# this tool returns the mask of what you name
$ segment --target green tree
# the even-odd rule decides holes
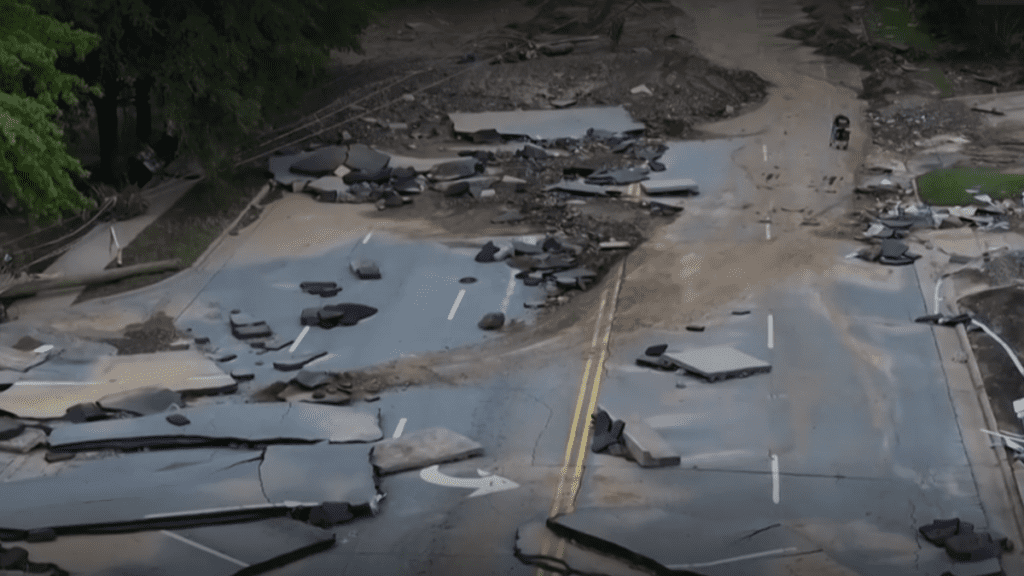
[[[59,54],[81,59],[99,43],[99,37],[38,13],[30,6],[16,0],[0,0],[0,57],[0,164],[0,194],[10,206],[15,199],[30,218],[44,221],[53,220],[68,211],[80,210],[93,204],[75,189],[69,174],[84,175],[80,161],[68,154],[61,130],[56,122],[60,100],[73,105],[77,101],[76,92],[87,87],[80,77],[62,72],[55,66]]]
[[[117,106],[126,88],[133,87],[139,139],[146,142],[152,117],[150,98],[161,111],[164,119],[173,121],[180,129],[184,147],[193,151],[209,171],[219,171],[229,164],[232,149],[247,142],[266,125],[269,118],[295,103],[300,95],[322,78],[331,48],[358,48],[357,36],[385,0],[297,0],[285,3],[273,0],[223,0],[218,2],[143,0],[35,0],[42,11],[103,35],[103,44],[81,68],[80,76],[101,86],[104,95],[93,99],[100,131],[102,173],[109,181],[121,170],[114,158],[117,152]]]

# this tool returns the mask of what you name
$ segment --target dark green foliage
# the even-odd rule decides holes
[[[229,150],[248,143],[255,133],[266,127],[267,119],[294,104],[302,93],[322,77],[331,48],[358,48],[357,36],[387,0],[297,0],[285,3],[274,0],[222,0],[215,2],[192,0],[36,0],[41,8],[61,19],[72,20],[84,28],[102,33],[103,43],[94,56],[83,64],[81,76],[101,85],[107,108],[137,81],[152,85],[149,90],[139,90],[138,94],[151,95],[164,120],[172,120],[180,130],[184,147],[196,153],[209,172],[222,170],[228,163]],[[96,99],[102,151],[107,153],[104,164],[112,172],[118,171],[109,155],[116,149],[116,116],[102,110],[103,101]],[[136,108],[148,108],[149,102],[136,102]]]
[[[970,55],[977,56],[1000,55],[1020,55],[1024,50],[1024,5],[980,5],[974,0],[918,0],[915,4],[922,22],[938,37],[963,46]]]
[[[78,160],[68,154],[61,130],[56,123],[60,102],[70,105],[77,103],[76,92],[87,88],[82,79],[58,70],[56,62],[59,55],[80,59],[98,44],[99,36],[77,30],[48,16],[41,15],[25,3],[14,0],[0,0],[0,79],[0,198],[12,205],[15,198],[28,217],[45,221],[52,220],[69,211],[81,210],[92,204],[74,188],[71,176],[85,173]]]

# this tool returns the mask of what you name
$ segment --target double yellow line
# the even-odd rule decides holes
[[[549,516],[554,517],[563,512],[572,512],[580,485],[592,423],[591,417],[596,407],[604,365],[607,353],[615,307],[622,281],[625,264],[624,259],[617,270],[614,287],[606,290],[602,297],[595,325],[594,333],[580,384],[559,481]],[[545,537],[541,549],[541,556],[548,555],[552,543],[550,537]],[[559,539],[555,556],[561,559],[564,554],[564,540]],[[546,572],[539,568],[536,576],[543,576]],[[589,402],[585,402],[589,393]],[[595,366],[595,355],[598,359]]]

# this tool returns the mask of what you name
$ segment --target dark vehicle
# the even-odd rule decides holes
[[[847,149],[849,142],[849,119],[843,115],[837,115],[834,119],[831,132],[830,141],[830,147],[834,147],[843,150]]]

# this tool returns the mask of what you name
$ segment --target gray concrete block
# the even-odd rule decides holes
[[[673,448],[652,428],[642,419],[637,417],[623,419],[625,426],[622,433],[622,439],[632,458],[642,467],[654,467],[679,466],[681,459],[680,454]],[[613,421],[618,419],[612,412],[608,412],[607,408],[599,405],[599,409],[607,412]]]
[[[431,428],[406,434],[398,439],[386,439],[374,445],[371,455],[371,463],[384,475],[482,455],[483,451],[482,445],[464,436],[443,428]]]

